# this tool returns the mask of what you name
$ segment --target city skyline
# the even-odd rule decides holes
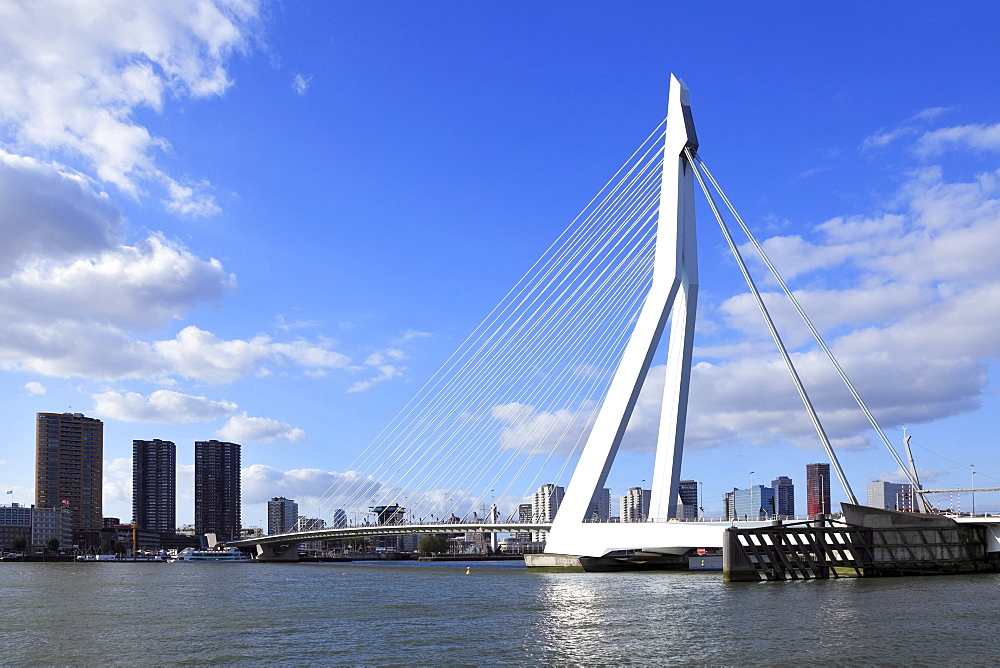
[[[1,9],[0,43],[11,56],[0,63],[0,222],[6,242],[0,252],[0,417],[8,428],[0,443],[0,483],[16,503],[33,500],[35,413],[82,413],[104,422],[104,516],[131,516],[132,441],[158,438],[178,443],[177,524],[193,522],[194,441],[217,439],[243,443],[244,525],[264,525],[270,497],[296,498],[302,511],[340,475],[662,119],[670,71],[686,80],[704,158],[792,285],[897,447],[907,424],[925,486],[968,487],[973,463],[980,487],[999,484],[990,429],[998,407],[996,383],[1000,183],[995,45],[983,27],[1000,16],[992,6],[728,7],[619,7],[554,3],[545,7],[367,6],[247,4],[241,7],[193,1],[123,12],[77,5],[56,12],[43,2]],[[701,296],[683,477],[704,482],[705,516],[720,516],[722,496],[756,470],[796,472],[824,457],[705,209],[699,208]],[[789,313],[777,310],[856,494],[871,480],[903,480]],[[619,496],[648,476],[654,421],[643,403],[607,485]],[[665,37],[661,25],[696,26],[707,48],[692,49],[683,29]],[[1000,509],[996,495],[981,494],[978,510]],[[129,37],[140,32],[151,40],[142,50]]]

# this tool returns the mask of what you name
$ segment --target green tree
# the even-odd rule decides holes
[[[438,535],[429,535],[421,538],[418,542],[418,551],[424,554],[438,554],[449,551],[449,542],[444,536]]]
[[[46,549],[50,552],[57,553],[60,546],[60,542],[58,538],[53,536],[49,538],[46,544]]]
[[[19,552],[23,553],[27,547],[27,540],[23,535],[19,535],[14,538],[12,542],[12,551]]]

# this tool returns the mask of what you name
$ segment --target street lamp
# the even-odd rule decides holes
[[[974,465],[970,465],[971,471],[971,490],[972,514],[974,517],[975,513],[975,469]]]

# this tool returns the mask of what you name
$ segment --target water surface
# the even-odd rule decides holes
[[[0,564],[0,602],[4,637],[0,664],[373,664],[414,665],[451,664],[804,664],[1000,664],[1000,576],[994,575],[744,584],[724,584],[719,573],[536,573],[510,562],[494,565],[453,563],[421,564],[403,562],[371,564]]]

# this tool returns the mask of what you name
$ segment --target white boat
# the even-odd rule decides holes
[[[204,550],[192,548],[186,548],[182,550],[174,557],[167,560],[171,563],[181,562],[237,563],[253,561],[234,546],[220,549],[210,549]]]

